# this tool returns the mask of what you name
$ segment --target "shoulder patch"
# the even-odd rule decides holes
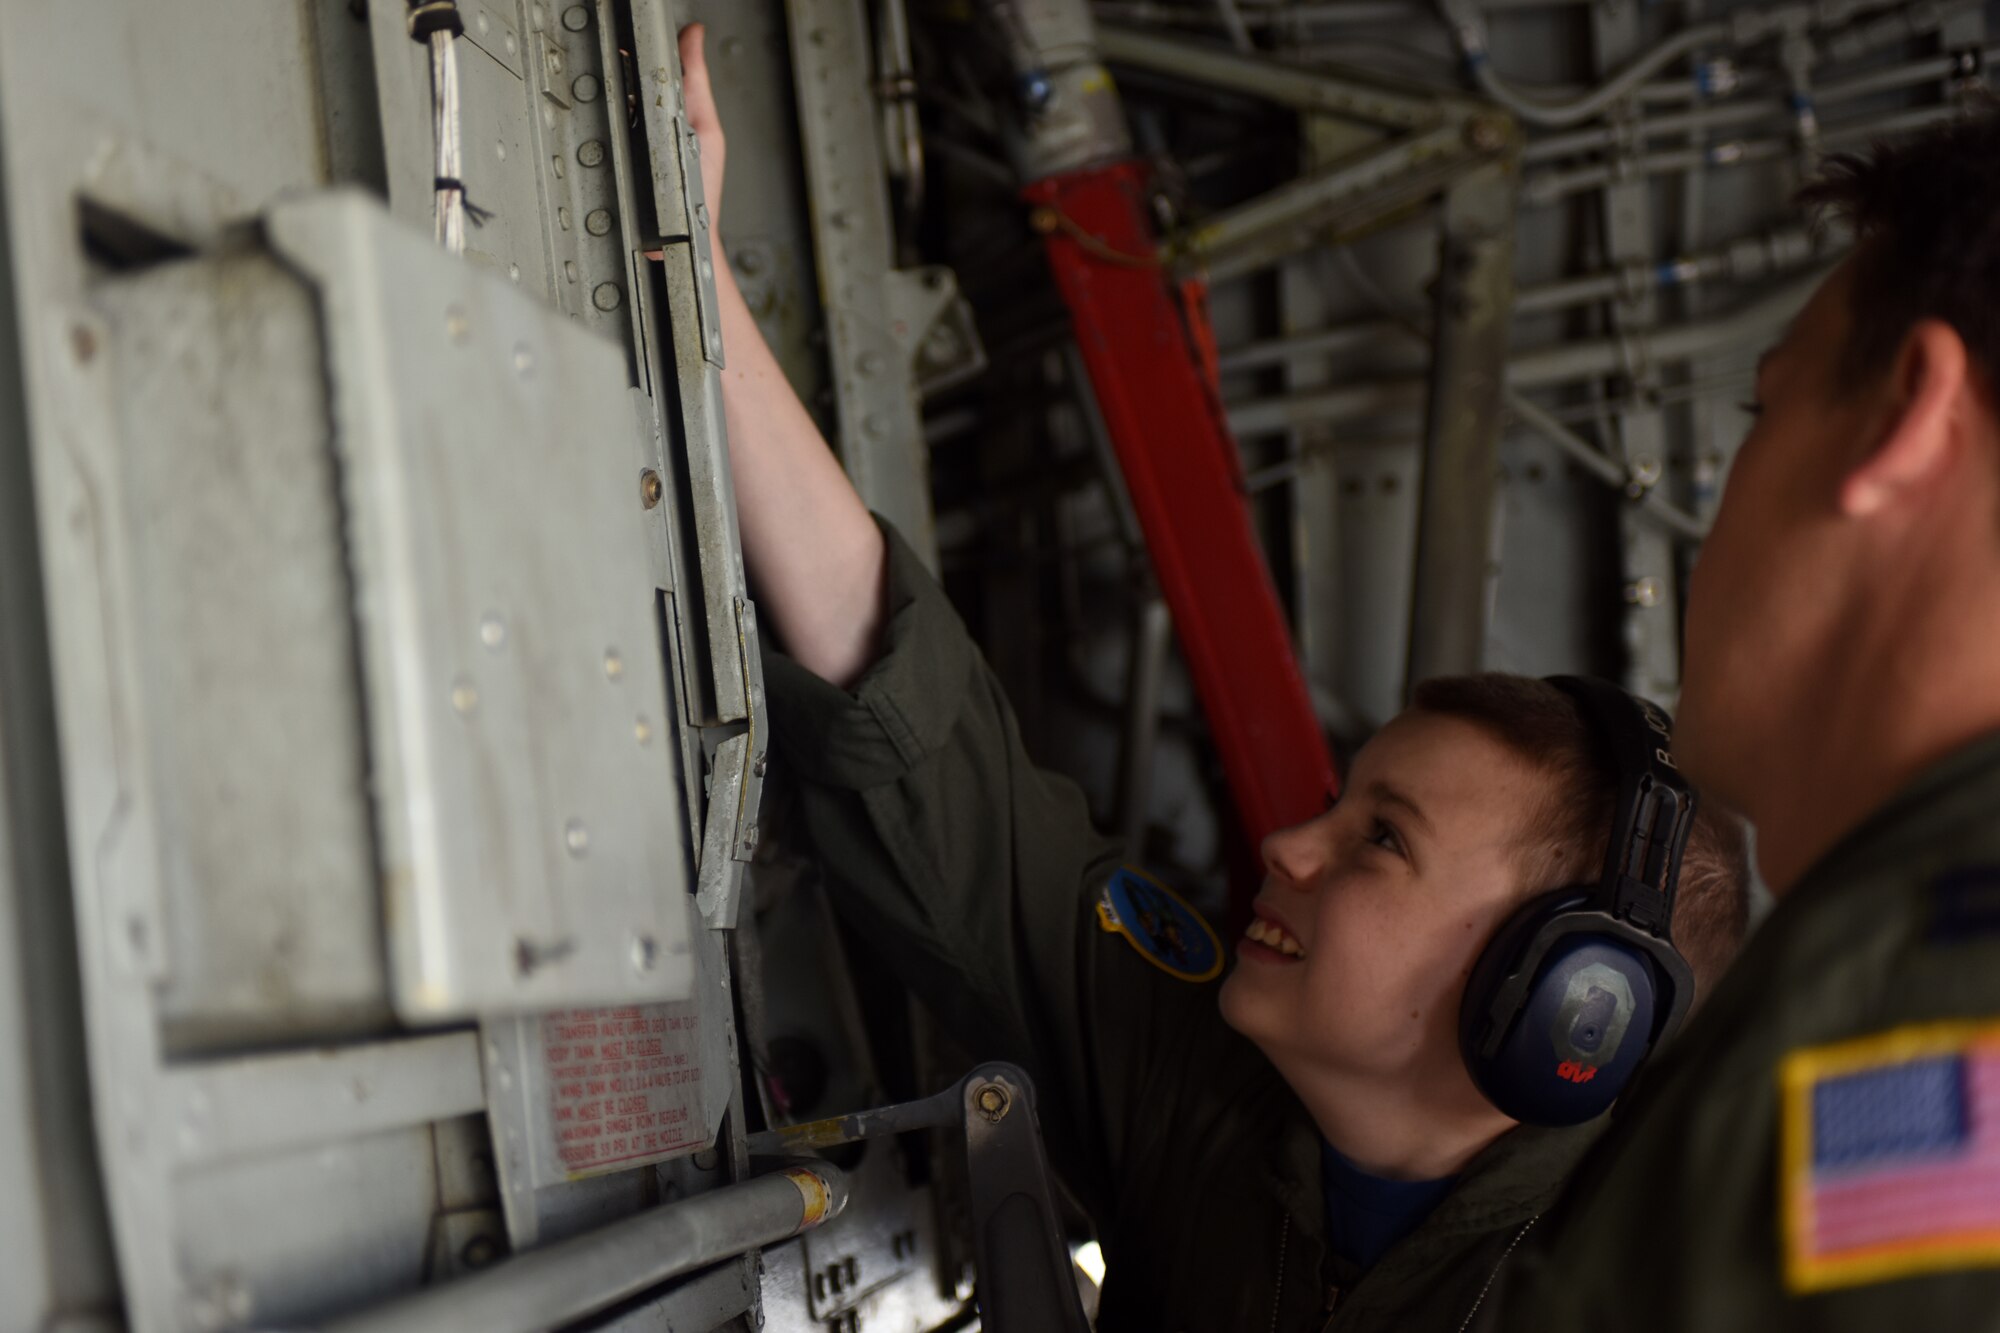
[[[1100,894],[1095,913],[1101,930],[1123,936],[1150,963],[1184,981],[1205,982],[1219,975],[1223,961],[1221,945],[1213,929],[1188,903],[1156,880],[1131,867],[1121,867],[1113,873]]]
[[[1880,1282],[1917,1274],[2000,1266],[2000,1020],[1909,1025],[1860,1039],[1792,1051],[1781,1064],[1779,1218],[1788,1287],[1794,1294]]]

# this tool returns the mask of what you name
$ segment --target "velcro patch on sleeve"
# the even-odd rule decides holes
[[[1208,982],[1221,973],[1223,957],[1219,939],[1201,915],[1170,889],[1136,869],[1122,866],[1112,875],[1099,896],[1096,912],[1101,930],[1122,936],[1149,962],[1183,981]]]
[[[1781,1101],[1779,1206],[1787,1285],[1795,1294],[1880,1282],[1912,1275],[2000,1265],[2000,1021],[1904,1026],[1864,1038],[1790,1052],[1780,1068]]]

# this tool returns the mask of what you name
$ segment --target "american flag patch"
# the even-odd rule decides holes
[[[1792,1052],[1782,1066],[1780,1205],[1788,1285],[1795,1293],[1882,1281],[1905,1275],[2000,1264],[2000,1022],[1910,1026],[1854,1041]]]

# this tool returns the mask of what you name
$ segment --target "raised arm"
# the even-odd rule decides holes
[[[885,539],[768,348],[727,263],[720,240],[725,144],[705,61],[703,27],[690,24],[679,36],[687,112],[701,146],[703,184],[710,212],[721,323],[728,364],[722,383],[744,555],[757,588],[760,614],[799,664],[836,686],[850,687],[878,654],[884,616]]]

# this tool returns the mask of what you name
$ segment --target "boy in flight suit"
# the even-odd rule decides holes
[[[765,658],[774,740],[801,788],[799,809],[843,911],[976,1057],[1013,1059],[1034,1076],[1050,1159],[1095,1224],[1109,1263],[1098,1326],[1106,1330],[1457,1329],[1476,1309],[1489,1280],[1598,1130],[1518,1126],[1477,1091],[1459,1050],[1459,1004],[1469,972],[1491,934],[1530,895],[1594,877],[1605,858],[1616,785],[1577,708],[1554,685],[1513,677],[1434,681],[1359,753],[1343,797],[1318,819],[1269,837],[1261,851],[1268,874],[1234,970],[1217,988],[1223,951],[1208,926],[1165,889],[1120,866],[1115,845],[1095,834],[1079,791],[1030,762],[998,685],[943,594],[901,540],[869,515],[779,370],[725,264],[718,263],[728,418],[743,544],[764,617],[790,654]],[[1740,839],[1722,816],[1698,821],[1683,872],[1673,934],[1703,987],[1720,971],[1744,930],[1746,869]],[[687,30],[680,51],[711,211],[720,213],[724,148],[697,29]]]
[[[1627,1093],[1618,1122],[1510,1269],[1503,1325],[1520,1333],[1790,1333],[1794,1330],[2000,1330],[2000,107],[1990,102],[1961,119],[1864,158],[1839,159],[1806,197],[1849,215],[1860,239],[1759,364],[1757,420],[1742,446],[1688,594],[1686,687],[1676,751],[1684,769],[1748,816],[1777,906],[1694,1023]]]

